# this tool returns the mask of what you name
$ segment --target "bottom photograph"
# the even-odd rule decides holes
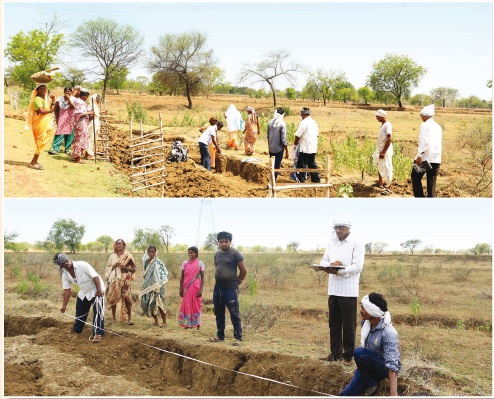
[[[4,199],[4,397],[35,396],[102,397],[211,396],[492,396],[492,204],[490,199],[112,199]]]

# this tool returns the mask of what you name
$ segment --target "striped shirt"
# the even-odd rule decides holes
[[[392,325],[384,324],[382,319],[373,331],[371,330],[365,340],[365,348],[371,351],[380,357],[384,359],[386,367],[392,371],[399,372],[401,368],[400,355],[398,348],[399,344],[397,331]]]
[[[359,293],[359,278],[363,268],[365,253],[365,246],[351,233],[341,242],[336,235],[329,241],[328,245],[320,264],[326,266],[338,260],[342,263],[345,269],[339,270],[337,275],[329,274],[328,295],[347,297],[358,297]]]

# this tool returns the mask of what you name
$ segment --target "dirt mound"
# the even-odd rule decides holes
[[[171,339],[156,338],[126,332],[108,331],[101,343],[96,346],[87,340],[87,333],[77,334],[70,332],[70,323],[57,323],[50,319],[5,315],[5,395],[14,396],[25,395],[58,396],[100,396],[104,395],[127,396],[190,396],[196,395],[231,396],[317,396],[323,394],[336,395],[349,380],[352,366],[344,363],[328,363],[313,359],[302,358],[269,352],[254,352],[244,347],[235,348],[220,344],[199,343],[194,345]],[[399,392],[408,395],[431,394],[412,381],[400,380]],[[386,394],[383,386],[381,394]]]

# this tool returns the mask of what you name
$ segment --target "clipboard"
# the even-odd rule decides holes
[[[345,267],[343,266],[335,266],[323,265],[312,263],[308,263],[309,267],[317,271],[319,271],[319,267],[327,268],[337,270],[345,269]]]

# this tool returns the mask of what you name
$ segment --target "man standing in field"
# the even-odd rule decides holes
[[[411,174],[412,185],[413,189],[414,197],[425,197],[421,180],[425,173],[427,177],[427,197],[436,197],[436,182],[441,162],[442,146],[442,129],[440,125],[434,121],[434,104],[422,108],[420,115],[423,122],[420,127],[418,151],[417,152]]]
[[[379,389],[381,380],[389,378],[389,396],[398,396],[397,385],[397,375],[401,368],[398,334],[391,322],[391,318],[385,298],[380,294],[373,292],[362,298],[360,313],[362,317],[361,346],[355,350],[354,357],[357,368],[351,381],[341,392],[339,396],[373,396]]]
[[[60,310],[64,314],[71,295],[71,287],[73,283],[79,286],[79,292],[77,297],[75,321],[72,329],[76,333],[82,333],[89,312],[91,307],[93,308],[93,332],[89,339],[92,343],[99,343],[104,333],[104,294],[105,286],[103,280],[89,263],[82,261],[72,261],[64,254],[59,253],[54,256],[53,261],[59,268],[59,273],[62,278],[63,290],[63,304]]]
[[[335,361],[340,360],[351,361],[354,354],[357,317],[357,303],[359,292],[359,278],[363,268],[365,253],[365,246],[350,232],[351,222],[346,216],[339,216],[334,221],[334,232],[321,261],[319,269],[329,274],[328,291],[329,324],[330,334],[330,352],[327,358],[320,360]],[[323,266],[333,266],[341,268],[329,268]]]
[[[215,272],[215,284],[213,294],[214,313],[216,318],[217,332],[217,337],[210,338],[208,342],[223,342],[225,338],[225,319],[226,307],[228,309],[234,330],[234,337],[233,346],[241,346],[242,336],[242,330],[239,306],[238,293],[238,287],[244,280],[247,274],[247,271],[242,254],[238,251],[231,247],[232,234],[224,231],[217,234],[217,238],[219,246],[219,250],[214,254]],[[237,267],[239,271],[239,275],[237,277]]]
[[[300,113],[302,119],[295,134],[294,145],[295,146],[299,145],[299,155],[297,161],[296,168],[300,168],[319,169],[315,159],[317,152],[318,140],[319,132],[318,125],[310,115],[310,108],[304,106]],[[310,173],[311,183],[320,183],[320,178],[319,173]],[[307,172],[297,173],[297,177],[300,182],[305,182],[307,179]]]
[[[391,136],[392,136],[392,124],[387,120],[385,110],[379,109],[376,113],[376,118],[381,124],[377,140],[376,150],[373,155],[373,164],[377,167],[379,179],[378,182],[379,187],[383,187],[385,189],[380,193],[383,195],[389,195],[393,174],[393,167],[392,163],[393,149]]]

